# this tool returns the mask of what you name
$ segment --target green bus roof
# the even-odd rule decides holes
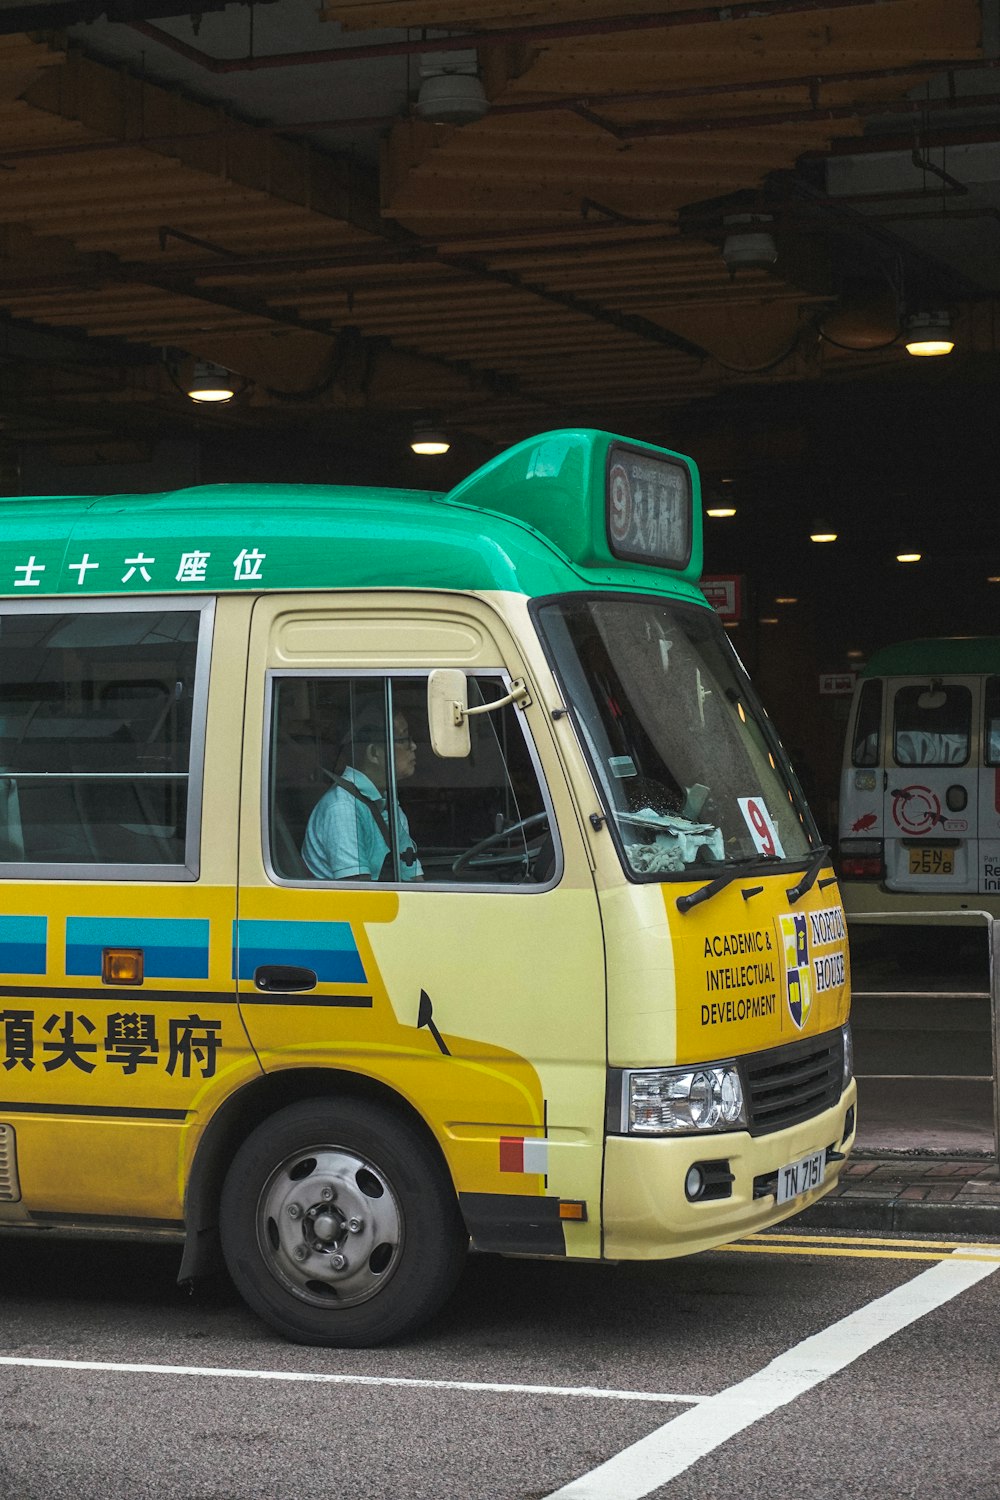
[[[861,674],[863,678],[879,676],[921,676],[975,674],[1000,672],[1000,637],[944,637],[912,640],[884,647],[874,652]]]
[[[396,489],[309,485],[213,485],[152,494],[21,498],[0,501],[0,595],[19,599],[198,592],[397,587],[512,591],[531,596],[595,587],[675,592],[704,603],[696,587],[702,561],[700,492],[695,464],[681,455],[587,428],[545,433],[505,451],[445,495]],[[609,450],[616,443],[684,467],[691,479],[690,557],[677,569],[619,560],[612,553],[606,533],[605,506]]]

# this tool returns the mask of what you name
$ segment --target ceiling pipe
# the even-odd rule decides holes
[[[805,151],[799,159],[803,162],[825,160],[831,156],[840,157],[863,156],[871,154],[909,154],[913,151],[914,137],[912,131],[906,134],[898,133],[865,136],[861,139],[848,137],[835,138],[827,148]],[[919,145],[922,150],[963,145],[993,144],[1000,140],[1000,125],[931,129],[920,129]]]
[[[32,3],[0,7],[0,35],[12,35],[22,32],[34,32],[51,29],[63,30],[70,26],[91,23],[103,18],[112,22],[132,23],[163,19],[190,15],[190,0],[76,0],[75,4],[62,0],[54,0],[54,3]],[[229,0],[202,0],[201,8],[204,13],[223,10]]]
[[[381,241],[369,249],[353,246],[337,252],[303,251],[269,254],[245,255],[177,231],[170,226],[160,226],[160,236],[166,241],[174,237],[209,249],[226,259],[197,262],[165,263],[157,272],[164,284],[174,277],[185,283],[202,278],[216,285],[236,285],[245,277],[258,278],[261,273],[273,272],[276,278],[311,270],[324,270],[353,278],[369,269],[402,264],[418,266],[436,262],[440,256],[465,254],[493,259],[508,252],[520,255],[529,242],[536,256],[566,257],[568,243],[581,240],[598,247],[610,239],[618,249],[681,243],[675,228],[659,223],[649,224],[649,233],[637,233],[634,226],[604,223],[561,226],[557,242],[541,246],[532,243],[539,238],[556,242],[553,229],[521,229],[486,235],[467,234],[429,238],[413,236],[402,242]],[[101,270],[95,265],[77,272],[4,279],[3,292],[16,294],[92,287],[101,283]]]
[[[589,37],[747,20],[760,21],[770,17],[907,4],[909,0],[770,0],[763,6],[760,0],[744,0],[740,3],[583,21],[478,30],[455,35],[365,44],[310,51],[226,59],[217,58],[146,22],[136,22],[130,28],[212,73],[219,74],[347,62],[502,45],[510,43]]]
[[[697,87],[625,92],[491,105],[492,116],[520,115],[558,111],[585,112],[599,127],[620,138],[705,132],[762,125],[906,113],[921,114],[1000,106],[1000,94],[955,95],[920,101],[869,102],[823,108],[816,103],[808,110],[774,111],[766,115],[724,116],[620,126],[594,113],[599,106],[695,99],[759,92],[770,89],[807,88],[815,101],[821,88],[856,82],[868,82],[940,72],[987,71],[1000,69],[999,58],[958,62],[931,60],[911,66],[765,79]],[[403,116],[398,114],[338,117],[273,124],[260,124],[230,119],[211,129],[160,133],[108,140],[69,142],[0,152],[0,164],[139,148],[143,149],[246,136],[291,137],[341,129],[383,129],[398,124]],[[864,142],[856,143],[859,150],[867,148]]]
[[[743,115],[720,115],[709,118],[698,117],[668,121],[652,121],[623,126],[603,121],[599,122],[618,139],[628,140],[650,137],[749,129],[755,126],[767,126],[797,123],[818,123],[847,118],[867,118],[898,114],[918,115],[922,118],[931,113],[1000,106],[1000,94],[995,92],[984,95],[951,96],[925,100],[867,101],[835,106],[817,106],[807,109],[787,109]],[[1000,59],[991,60],[990,67],[1000,66]]]

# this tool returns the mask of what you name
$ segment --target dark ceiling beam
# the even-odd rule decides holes
[[[467,271],[471,276],[505,285],[593,321],[633,335],[644,342],[657,344],[700,361],[709,361],[713,357],[701,346],[644,317],[623,313],[568,293],[556,292],[536,282],[531,282],[515,274],[488,265],[477,257],[452,255],[440,251],[438,257],[442,263]]]
[[[132,28],[210,72],[220,74],[288,67],[338,63],[521,43],[649,31],[752,20],[758,22],[774,17],[903,4],[907,0],[741,0],[737,3],[580,21],[475,30],[458,34],[357,45],[311,51],[227,59],[219,59],[147,23],[139,22]]]
[[[168,262],[155,272],[165,287],[184,289],[192,280],[207,280],[212,284],[232,285],[270,275],[277,286],[281,278],[311,271],[328,271],[332,277],[344,278],[346,292],[356,284],[350,278],[388,267],[434,265],[455,256],[488,254],[492,261],[505,253],[522,255],[530,244],[530,231],[511,231],[509,245],[504,243],[506,236],[490,237],[479,251],[476,237],[467,235],[415,241],[412,245],[382,244],[367,250],[350,247],[338,252],[291,251],[287,254],[229,255],[223,260],[188,262],[178,265]],[[581,227],[578,236],[586,241],[583,247],[574,246],[575,233],[567,228],[564,243],[530,247],[535,257],[565,258],[579,249],[611,247],[617,250],[677,243],[676,231],[661,229],[653,235],[635,236],[609,225],[607,235],[595,240],[595,226]],[[20,276],[0,275],[0,305],[7,294],[19,295],[88,288],[99,289],[105,276],[98,262],[74,270]],[[372,279],[367,285],[392,290],[392,283]],[[552,231],[534,231],[550,240]],[[317,283],[316,290],[326,290],[328,283]],[[142,262],[129,262],[133,269],[141,268]],[[117,270],[112,270],[111,279],[120,280]],[[474,274],[470,266],[464,274]],[[481,278],[481,267],[474,272]]]
[[[890,132],[867,135],[861,138],[836,138],[827,150],[808,151],[799,158],[801,162],[822,161],[832,156],[838,157],[901,152],[910,153],[916,144],[923,150],[960,145],[993,144],[1000,141],[1000,122],[990,126],[974,125],[951,128],[920,129],[916,140],[912,129],[908,133]],[[890,110],[881,113],[894,113]]]
[[[1000,103],[1000,95],[954,95],[926,100],[871,103],[825,111],[818,101],[823,89],[846,84],[921,77],[931,74],[993,71],[1000,68],[1000,58],[967,60],[931,59],[896,67],[764,78],[698,86],[554,97],[491,105],[490,115],[500,117],[561,112],[587,112],[600,127],[622,138],[742,127],[748,121],[758,124],[841,118],[846,114],[930,113]],[[397,113],[389,115],[342,116],[280,123],[264,123],[230,120],[210,129],[147,134],[113,139],[80,141],[3,151],[0,155],[0,165],[53,157],[95,154],[139,148],[156,149],[204,140],[245,137],[249,130],[261,137],[306,135],[343,129],[383,129],[399,123],[404,116]],[[803,112],[705,118],[688,121],[642,122],[627,126],[618,125],[597,114],[599,108],[649,102],[667,103],[799,88],[809,93],[810,110]]]
[[[29,3],[0,8],[0,35],[64,28],[93,22],[103,18],[116,23],[143,24],[151,21],[189,15],[191,11],[191,0],[62,0],[46,0],[46,3],[33,4]],[[202,13],[223,10],[229,0],[198,0],[198,10]]]
[[[157,274],[148,266],[140,267],[119,265],[117,280],[126,284],[150,286],[303,332],[319,334],[332,340],[342,331],[327,319],[307,319],[289,309],[275,307],[265,299],[215,287],[206,289],[197,279],[175,274]],[[360,339],[362,347],[374,356],[389,349],[487,387],[500,396],[518,392],[517,378],[506,372],[477,367],[468,361],[454,359],[404,345],[388,337],[362,335]]]
[[[815,105],[809,108],[785,109],[739,115],[720,115],[672,120],[640,122],[624,126],[590,116],[617,139],[624,140],[753,129],[768,126],[803,123],[824,123],[847,118],[883,117],[890,115],[908,115],[922,119],[931,114],[987,107],[1000,109],[1000,92],[986,94],[942,97],[925,100],[906,100],[853,102],[845,105],[829,106]]]
[[[780,213],[781,205],[788,205],[802,213],[817,226],[823,225],[827,232],[859,245],[868,246],[881,264],[890,258],[903,268],[904,275],[919,286],[950,301],[958,300],[981,301],[995,296],[995,290],[972,280],[954,267],[921,250],[866,214],[853,209],[849,204],[827,194],[793,172],[774,172],[768,178],[763,191],[768,203]]]
[[[640,316],[621,313],[567,293],[556,292],[514,274],[491,267],[477,257],[450,255],[439,250],[425,259],[462,271],[473,279],[504,285],[589,320],[632,334],[645,342],[659,344],[700,361],[712,358],[702,347]],[[274,307],[265,300],[215,288],[208,289],[196,279],[181,272],[154,273],[146,266],[140,271],[132,265],[121,268],[123,280],[151,285],[290,326],[331,336],[328,320],[302,318],[297,314]],[[393,341],[392,347],[400,352],[476,378],[505,395],[515,393],[518,382],[511,376],[500,371],[479,370],[468,363],[426,353],[418,347],[404,347]]]
[[[145,285],[330,338],[337,332],[326,319],[307,319],[292,311],[277,307],[265,297],[246,295],[231,284],[238,271],[259,277],[262,268],[286,274],[326,266],[335,271],[382,264],[436,265],[459,272],[477,282],[502,285],[581,317],[702,362],[713,358],[705,348],[638,314],[629,314],[568,293],[559,292],[488,263],[486,257],[449,251],[445,241],[417,242],[396,230],[372,258],[350,250],[348,267],[338,257],[322,256],[248,258],[246,262],[223,246],[209,246],[220,258],[194,267],[166,265],[156,270],[148,263],[123,263],[112,255],[98,255],[80,275],[57,273],[50,277],[0,278],[0,304],[6,291],[11,294],[99,286],[103,283]],[[392,342],[394,350],[482,382],[499,394],[510,395],[519,384],[511,374],[487,369]],[[648,238],[634,236],[634,226],[612,226],[639,244],[650,243]],[[204,278],[224,277],[227,285],[204,285]],[[178,232],[161,226],[161,243]]]
[[[67,370],[77,370],[90,366],[102,367],[111,366],[138,368],[155,362],[161,357],[147,346],[135,345],[69,328],[54,329],[36,322],[11,316],[0,307],[0,371],[5,363],[61,367]],[[93,277],[71,280],[69,286],[94,285]],[[0,304],[3,299],[3,284],[0,280]]]
[[[334,340],[342,330],[323,318],[307,319],[289,309],[279,308],[259,297],[246,295],[237,290],[204,287],[191,271],[166,268],[161,272],[133,263],[124,264],[110,254],[104,253],[79,275],[57,274],[50,277],[6,281],[0,278],[0,306],[6,292],[56,291],[89,288],[95,291],[106,285],[145,286],[233,311],[271,323]],[[360,344],[373,355],[386,349],[440,368],[503,396],[518,393],[518,380],[510,373],[477,367],[468,361],[453,359],[400,344],[386,336],[360,336]],[[24,329],[32,327],[52,337],[63,337],[65,331],[25,320],[14,320],[0,310],[0,360],[4,319]],[[67,329],[64,336],[92,342],[107,350],[114,341],[94,339],[83,330]],[[150,363],[153,358],[147,339],[138,361],[134,345],[132,362]],[[519,392],[527,399],[534,399],[529,392]]]

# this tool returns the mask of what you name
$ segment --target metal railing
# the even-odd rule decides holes
[[[960,911],[868,912],[847,915],[848,929],[853,925],[903,926],[920,927],[932,921],[945,927],[985,927],[987,936],[992,1056],[992,1084],[994,1155],[1000,1164],[1000,992],[1000,921],[989,911],[964,909]],[[983,993],[967,991],[950,993],[937,990],[925,993],[909,992],[910,998],[966,999]]]

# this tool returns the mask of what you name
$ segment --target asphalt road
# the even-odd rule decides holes
[[[834,1495],[840,1500],[994,1500],[1000,1493],[997,1391],[1000,1386],[1000,1250],[934,1242],[793,1239],[794,1226],[744,1247],[665,1264],[604,1267],[475,1257],[446,1313],[421,1334],[396,1347],[360,1352],[301,1349],[270,1336],[221,1281],[190,1297],[174,1285],[177,1251],[165,1248],[0,1238],[0,1496],[5,1500],[132,1500],[522,1500],[625,1500],[645,1494],[688,1500],[727,1495],[785,1500]]]

